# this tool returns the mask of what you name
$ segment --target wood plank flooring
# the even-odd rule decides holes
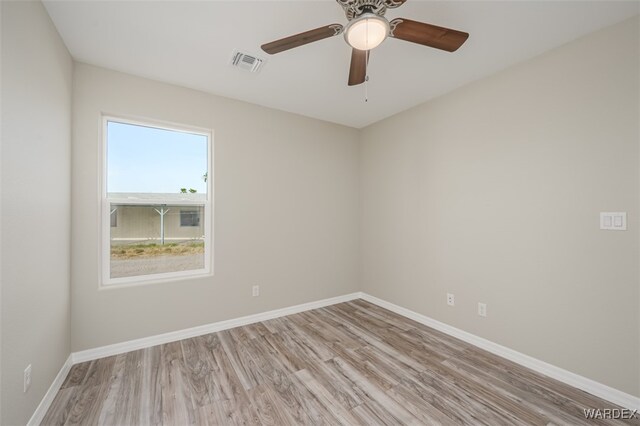
[[[448,425],[565,425],[640,424],[638,420],[615,421],[585,420],[583,408],[619,408],[596,397],[544,376],[362,300],[357,300],[294,315],[75,365],[59,391],[42,424],[49,425],[193,425],[261,424],[268,425],[308,424],[377,425],[419,424]]]

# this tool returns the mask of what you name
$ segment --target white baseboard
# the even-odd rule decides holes
[[[362,292],[361,298],[367,301],[454,337],[540,373],[618,405],[631,410],[640,409],[640,398],[636,397],[603,384],[542,361],[462,330],[451,326],[431,318]]]
[[[45,415],[53,401],[58,391],[64,382],[73,364],[71,354],[69,356],[58,373],[53,382],[49,388],[27,424],[27,426],[39,426]]]
[[[74,364],[146,348],[211,333],[285,316],[348,301],[360,298],[362,293],[357,292],[349,294],[265,312],[228,320],[221,321],[176,331],[128,341],[100,347],[72,353],[72,360]]]

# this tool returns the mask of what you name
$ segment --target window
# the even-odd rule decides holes
[[[205,131],[104,117],[104,163],[102,273],[102,285],[131,284],[212,274],[211,244],[212,218],[210,191],[212,184],[210,175],[211,132]]]
[[[180,210],[180,227],[192,227],[200,225],[200,216],[199,211],[195,210]]]

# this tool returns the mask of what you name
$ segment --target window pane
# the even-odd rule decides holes
[[[191,227],[195,226],[199,226],[200,220],[200,216],[199,211],[195,210],[180,210],[180,226],[187,226]]]
[[[118,226],[110,228],[110,278],[116,278],[184,271],[199,270],[205,268],[205,232],[203,219],[196,224],[182,226],[183,211],[188,213],[192,222],[197,218],[204,217],[205,207],[189,205],[121,205],[111,204],[111,210],[118,209]]]
[[[207,161],[208,137],[203,135],[108,121],[107,126],[107,191],[110,197],[112,193],[207,193]]]
[[[211,273],[211,260],[204,255],[210,252],[210,230],[205,228],[205,212],[210,204],[208,197],[210,139],[206,133],[165,129],[142,124],[132,124],[106,119],[106,203],[109,207],[104,214],[105,249],[105,283],[133,281],[116,279],[131,277],[145,277],[160,274],[177,273],[174,277],[181,276],[180,272]],[[105,226],[108,219],[110,226]]]

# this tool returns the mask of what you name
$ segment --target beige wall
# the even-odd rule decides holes
[[[2,238],[1,243],[2,327],[2,416],[0,423],[4,425],[19,425],[27,422],[70,353],[70,222],[70,133],[72,60],[40,2],[10,2],[2,1],[2,120],[1,187],[2,209],[1,216]],[[23,393],[23,369],[32,363],[32,387],[27,393]]]
[[[366,292],[636,396],[640,395],[639,264],[639,30],[636,18],[578,40],[532,60],[363,129],[361,152],[361,250],[362,288]],[[627,211],[629,219],[627,232],[599,231],[600,211]],[[488,304],[488,318],[476,314],[478,301]],[[456,307],[447,307],[445,297],[447,291],[456,295]]]
[[[76,64],[73,95],[72,190],[72,348],[76,351],[213,322],[348,293],[359,290],[358,261],[358,130],[348,128],[82,64]],[[214,130],[214,277],[99,291],[99,188],[100,112],[138,118],[148,118]],[[261,296],[251,297],[252,285],[261,285]]]

